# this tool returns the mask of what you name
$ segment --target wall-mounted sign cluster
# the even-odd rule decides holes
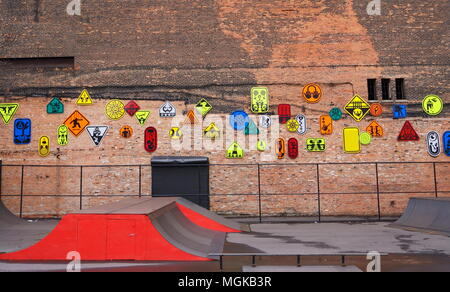
[[[124,116],[125,112],[124,105],[122,101],[116,99],[108,102],[105,109],[107,117],[108,117],[113,120],[118,120],[122,118]]]
[[[226,158],[231,159],[242,159],[244,156],[244,151],[237,142],[233,142],[230,146],[227,151]]]
[[[64,104],[57,98],[53,98],[47,105],[46,110],[47,108],[47,114],[60,114],[64,113]]]
[[[124,107],[125,112],[130,116],[132,117],[133,116],[141,109],[139,105],[134,101],[129,101]]]
[[[176,115],[176,109],[174,105],[167,101],[166,103],[165,103],[161,106],[159,111],[160,117],[166,118],[169,117],[175,117]]]
[[[151,112],[150,111],[140,110],[135,113],[135,116],[139,124],[139,125],[143,126],[145,124],[149,117]]]
[[[132,137],[133,133],[134,132],[132,127],[128,125],[123,125],[119,131],[120,136],[123,138],[127,139]]]
[[[49,155],[50,153],[50,141],[49,137],[45,136],[43,136],[39,138],[38,152],[41,157],[45,157]]]
[[[5,124],[9,124],[10,120],[12,119],[14,115],[17,111],[19,107],[19,104],[15,103],[1,103],[0,106],[0,114],[4,123]]]
[[[355,95],[348,104],[344,108],[347,113],[356,121],[359,122],[367,115],[370,110],[370,104],[369,104],[358,95]]]
[[[265,87],[255,87],[251,89],[251,111],[254,113],[258,114],[267,113],[269,110],[269,92],[267,88]]]
[[[64,146],[68,145],[69,141],[69,130],[67,126],[63,124],[58,127],[57,134],[57,141],[58,145],[63,146]]]
[[[320,86],[314,83],[309,83],[311,84],[307,84],[303,89],[302,94],[305,100],[309,103],[318,103],[320,100],[322,96],[322,90]]]
[[[66,125],[70,132],[75,136],[79,136],[82,131],[90,124],[89,120],[84,116],[77,110],[76,110],[67,118],[63,124]]]
[[[324,152],[326,149],[326,140],[322,138],[308,138],[306,142],[306,147],[307,151],[312,152]]]
[[[412,125],[409,121],[406,121],[398,137],[398,140],[401,141],[418,141],[420,140],[419,136],[415,130]]]
[[[92,105],[93,103],[92,99],[89,93],[86,89],[84,89],[79,96],[77,101],[76,104],[79,105],[84,106],[88,105]]]
[[[153,127],[149,127],[145,130],[144,135],[144,147],[146,151],[151,153],[156,151],[157,149],[158,141],[157,130]]]
[[[31,120],[29,119],[16,119],[14,122],[14,142],[16,145],[20,145],[29,144],[31,141]]]
[[[442,100],[439,96],[435,95],[429,95],[424,98],[422,105],[424,112],[431,116],[435,116],[440,114],[443,110],[444,104]]]
[[[437,132],[433,131],[432,131],[427,134],[427,142],[426,140],[428,152],[430,156],[434,157],[438,157],[441,151],[440,143],[439,139],[439,135]]]

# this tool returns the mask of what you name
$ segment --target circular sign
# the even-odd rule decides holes
[[[383,112],[382,107],[382,105],[378,103],[373,103],[372,105],[371,103],[370,110],[370,114],[375,117],[381,116],[382,112]]]
[[[181,128],[176,127],[173,127],[169,132],[169,136],[173,139],[180,139],[182,137],[182,133],[180,129]]]
[[[106,104],[106,114],[110,119],[115,120],[122,118],[125,113],[124,104],[119,100],[112,100]]]
[[[372,136],[368,133],[366,132],[362,132],[360,135],[360,140],[361,144],[365,145],[369,145],[370,144],[372,140]]]
[[[124,138],[130,138],[133,134],[133,128],[131,126],[125,125],[118,131],[120,132],[120,136]]]
[[[270,116],[268,115],[261,115],[259,119],[259,125],[264,128],[269,128],[271,126],[272,122],[272,120]]]
[[[286,126],[288,131],[291,132],[297,132],[299,128],[300,124],[296,119],[291,119],[287,121]]]
[[[313,83],[309,83],[311,84],[307,84],[303,89],[303,93],[302,91],[303,96],[308,103],[315,103],[319,102],[322,96],[322,91],[319,85]]]
[[[424,98],[422,105],[424,112],[428,114],[429,115],[434,116],[438,115],[442,112],[444,105],[443,101],[442,100],[439,96],[435,95],[429,95]]]
[[[331,109],[329,113],[330,117],[335,121],[337,121],[341,119],[343,114],[341,110],[339,108],[335,107],[336,108]]]
[[[247,126],[249,122],[249,118],[248,114],[244,111],[240,110],[238,110],[231,113],[229,120],[230,125],[234,128],[233,129],[240,131],[240,130],[244,130]]]

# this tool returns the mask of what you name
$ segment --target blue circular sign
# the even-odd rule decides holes
[[[249,122],[249,118],[248,114],[245,111],[239,110],[232,112],[229,119],[230,124],[234,129],[239,131],[245,129]]]

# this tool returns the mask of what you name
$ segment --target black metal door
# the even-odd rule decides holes
[[[209,208],[209,159],[206,157],[154,157],[152,160],[152,195],[156,197],[161,196],[177,196],[185,198],[205,208]]]

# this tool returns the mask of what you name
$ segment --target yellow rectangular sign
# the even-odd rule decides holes
[[[360,153],[361,149],[360,142],[360,137],[359,128],[353,127],[351,128],[344,128],[343,133],[344,150],[346,153],[357,154],[355,153]]]

